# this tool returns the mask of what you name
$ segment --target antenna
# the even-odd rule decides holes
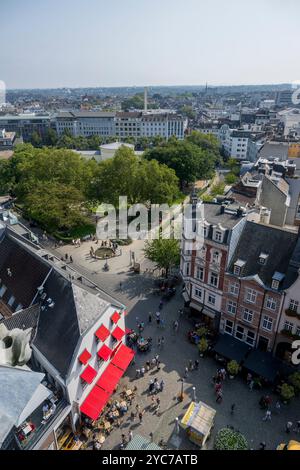
[[[148,102],[147,103],[147,98],[148,92],[147,87],[144,87],[144,112],[147,112]]]

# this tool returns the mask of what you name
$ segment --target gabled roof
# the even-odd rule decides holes
[[[1,424],[0,429],[0,443],[2,443],[14,425],[18,425],[27,418],[27,416],[47,397],[47,389],[40,384],[45,375],[42,373],[34,372],[25,368],[0,366],[0,420]],[[32,407],[30,404],[32,401]]]
[[[20,303],[25,308],[29,307],[36,295],[37,289],[43,282],[50,270],[51,266],[29,249],[21,242],[17,239],[7,230],[5,230],[0,241],[0,272],[1,286],[5,285],[7,290],[2,298],[6,304],[12,296],[16,298],[12,306],[13,312]]]
[[[238,259],[242,259],[246,262],[241,275],[242,278],[254,278],[256,275],[256,280],[260,279],[266,286],[271,287],[273,277],[275,272],[286,273],[288,269],[289,263],[297,242],[297,234],[271,226],[263,225],[247,221],[232,259],[229,269],[230,274],[234,272],[234,265]],[[259,257],[262,252],[269,255],[264,265],[259,263]]]

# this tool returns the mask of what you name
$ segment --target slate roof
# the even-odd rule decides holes
[[[33,344],[64,377],[67,375],[77,344],[80,338],[80,330],[73,293],[72,283],[63,276],[53,269],[44,285],[44,291],[55,303],[54,308],[47,308],[41,312],[36,333]]]
[[[11,310],[14,310],[20,303],[25,308],[29,307],[35,297],[37,289],[43,282],[51,268],[47,263],[36,255],[22,243],[10,234],[8,230],[5,230],[0,241],[0,277],[1,281],[0,286],[5,285],[7,289],[3,297],[3,301],[7,303],[12,295],[16,298]]]
[[[277,228],[248,221],[247,221],[234,254],[228,271],[233,274],[234,264],[238,259],[246,261],[242,273],[242,277],[249,277],[257,275],[267,287],[271,287],[272,282],[272,278],[275,272],[286,273],[288,269],[290,260],[292,256],[297,243],[297,234]],[[269,255],[265,264],[263,265],[259,263],[259,258],[261,253],[265,253]]]
[[[40,308],[38,304],[36,304],[28,308],[20,311],[16,313],[9,318],[1,320],[0,324],[4,324],[8,330],[12,331],[10,330],[17,328],[24,330],[29,329],[27,328],[32,328],[32,337],[33,339],[38,322],[39,315],[40,311]]]

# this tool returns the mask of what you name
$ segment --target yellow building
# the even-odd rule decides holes
[[[288,158],[292,159],[296,158],[300,158],[300,143],[290,143],[289,145],[288,154]]]

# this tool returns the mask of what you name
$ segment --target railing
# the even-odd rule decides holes
[[[299,318],[300,320],[300,313],[296,310],[294,310],[289,308],[285,310],[285,312],[286,316]]]
[[[38,442],[52,426],[62,412],[68,405],[67,401],[64,398],[57,403],[55,411],[51,417],[50,417],[43,425],[41,421],[38,426],[37,424],[35,430],[27,438],[22,441],[18,438],[18,433],[19,432],[15,431],[15,438],[21,450],[32,450]],[[30,420],[30,417],[27,419]]]

